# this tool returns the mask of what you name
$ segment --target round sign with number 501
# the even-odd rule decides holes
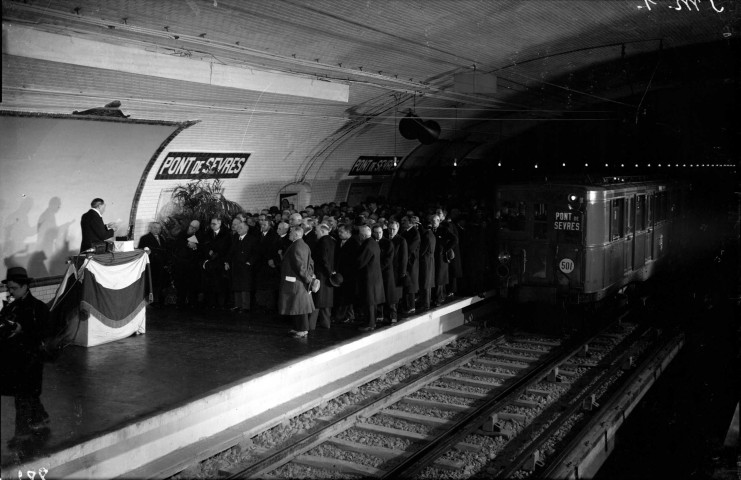
[[[559,263],[559,267],[562,272],[567,274],[572,272],[574,269],[574,261],[568,258],[563,258]]]

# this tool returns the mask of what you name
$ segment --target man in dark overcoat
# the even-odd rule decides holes
[[[81,216],[80,227],[81,225],[82,239],[80,249],[80,253],[84,252],[92,247],[94,243],[104,241],[113,238],[115,233],[114,228],[115,222],[105,224],[102,217],[106,206],[104,200],[100,198],[95,198],[91,203],[91,207],[86,213]]]
[[[222,227],[222,222],[219,217],[215,217],[210,220],[210,227],[205,236],[204,241],[200,246],[203,257],[202,267],[204,272],[204,287],[207,305],[213,308],[224,308],[229,287],[228,274],[225,267],[231,247],[232,235],[228,229]]]
[[[32,278],[28,277],[26,269],[21,267],[10,267],[7,272],[7,278],[3,281],[14,300],[2,309],[2,326],[0,356],[0,393],[4,396],[13,396],[15,403],[15,436],[7,443],[10,449],[22,448],[37,438],[42,439],[49,435],[49,417],[42,404],[40,398],[42,387],[43,365],[40,355],[41,344],[49,326],[49,310],[45,303],[33,297],[29,289]]]
[[[434,251],[435,263],[435,290],[433,296],[432,306],[437,306],[441,305],[445,302],[446,294],[446,287],[449,282],[449,262],[448,251],[452,251],[454,240],[448,230],[444,228],[440,228],[441,219],[438,215],[434,214],[429,216],[430,228],[436,238],[436,242]]]
[[[173,280],[177,291],[177,308],[183,308],[187,307],[193,308],[197,307],[201,284],[202,261],[198,246],[204,239],[200,229],[200,222],[192,219],[187,229],[180,232],[171,245],[172,255]]]
[[[318,323],[320,327],[326,328],[330,328],[331,322],[331,313],[334,302],[334,288],[330,283],[329,278],[335,271],[335,261],[336,241],[329,235],[330,231],[329,225],[323,223],[315,226],[314,230],[316,236],[316,240],[313,247],[310,247],[314,264],[314,272],[316,277],[320,282],[320,287],[318,291],[312,294],[315,310],[311,314],[309,318],[309,330],[314,330]]]
[[[457,224],[457,220],[460,215],[459,209],[452,209],[449,217],[445,209],[439,208],[436,213],[441,217],[441,223],[440,228],[446,229],[452,238],[453,242],[451,248],[453,252],[453,258],[449,262],[449,282],[446,291],[447,296],[450,297],[458,293],[458,283],[463,275],[462,261],[460,247],[460,233]]]
[[[162,300],[162,290],[169,285],[170,281],[165,268],[167,264],[168,258],[165,239],[161,236],[162,225],[158,222],[151,222],[149,226],[149,232],[141,237],[138,244],[138,248],[146,251],[149,257],[152,284],[151,289],[153,293],[153,306],[159,306],[165,304]]]
[[[364,309],[368,317],[368,325],[360,327],[360,331],[371,331],[375,328],[376,306],[385,302],[385,298],[381,266],[381,254],[378,242],[371,238],[371,228],[365,224],[358,228],[358,236],[361,241],[357,256],[356,266],[357,270],[357,304]]]
[[[420,307],[423,310],[428,310],[431,305],[431,290],[435,283],[435,275],[436,265],[435,257],[436,239],[435,235],[430,228],[422,228],[420,224],[419,277]]]
[[[268,313],[275,313],[277,306],[277,294],[279,285],[280,275],[279,267],[281,262],[280,255],[278,254],[280,237],[277,233],[271,226],[271,222],[265,218],[260,221],[260,233],[258,237],[258,254],[257,263],[255,267],[255,300],[257,307]]]
[[[243,222],[239,222],[236,226],[237,237],[233,239],[227,261],[224,268],[231,273],[231,288],[233,295],[234,306],[232,310],[238,313],[244,314],[250,310],[251,304],[251,292],[254,279],[254,265],[257,263],[259,239],[253,235],[249,235],[249,227],[247,223]]]
[[[288,247],[284,253],[281,263],[281,273],[278,303],[279,314],[291,317],[295,328],[289,332],[294,338],[302,338],[308,336],[309,324],[308,315],[313,312],[314,306],[310,290],[311,281],[315,278],[313,262],[310,249],[302,239],[304,232],[300,225],[290,227],[288,236],[292,243]]]
[[[357,283],[357,272],[356,263],[359,247],[359,243],[353,235],[351,226],[343,223],[338,226],[338,236],[339,240],[336,247],[335,261],[336,269],[343,277],[343,283],[336,291],[334,297],[334,317],[337,322],[348,323],[354,320],[355,316],[353,305],[356,299]]]
[[[394,323],[398,320],[397,312],[399,303],[403,298],[403,286],[409,283],[407,271],[408,259],[408,249],[406,241],[399,233],[400,226],[398,221],[392,219],[388,224],[389,239],[394,248],[394,257],[393,264],[395,287],[390,298],[387,296],[387,302],[390,306],[391,318],[391,322]]]
[[[415,296],[419,290],[419,262],[420,240],[420,234],[416,227],[409,216],[403,216],[401,222],[401,233],[407,244],[408,259],[406,269],[408,280],[404,285],[403,292],[404,298],[403,305],[404,313],[408,315],[416,313],[415,304]]]
[[[381,224],[375,224],[372,228],[372,238],[378,242],[380,253],[380,259],[381,271],[384,293],[386,301],[376,307],[376,321],[381,322],[388,320],[390,321],[392,317],[391,302],[395,295],[396,285],[394,271],[394,247],[389,238],[383,237],[384,230]],[[394,307],[393,316],[396,317],[395,302]]]
[[[284,253],[292,242],[289,235],[288,235],[290,227],[289,223],[283,222],[279,222],[276,228],[276,232],[279,236],[278,243],[278,253],[282,260],[282,258]]]

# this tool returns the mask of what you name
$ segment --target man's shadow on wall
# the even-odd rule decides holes
[[[61,207],[61,198],[53,197],[49,200],[47,208],[38,218],[35,233],[28,220],[28,214],[34,201],[29,197],[22,201],[17,211],[10,215],[5,223],[4,230],[6,241],[6,248],[12,253],[4,258],[6,268],[17,266],[25,267],[30,277],[41,278],[64,274],[67,257],[77,253],[70,250],[68,235],[70,226],[75,223],[75,219],[62,225],[57,225],[56,216]]]

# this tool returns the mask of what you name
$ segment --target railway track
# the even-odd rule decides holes
[[[617,323],[586,339],[549,338],[526,335],[501,335],[486,344],[438,365],[435,369],[390,390],[336,418],[323,418],[322,425],[278,450],[270,451],[249,465],[221,472],[230,478],[352,478],[357,476],[384,478],[464,478],[478,472],[496,472],[497,476],[526,476],[544,466],[555,445],[554,439],[560,431],[567,431],[574,411],[596,407],[596,400],[606,391],[603,380],[631,367],[642,348],[652,337],[644,330],[629,324]]]

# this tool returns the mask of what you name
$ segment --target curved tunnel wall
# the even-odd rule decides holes
[[[2,55],[3,101],[0,109],[31,113],[64,114],[101,106],[113,100],[121,100],[121,111],[132,119],[177,122],[198,122],[177,135],[158,156],[145,178],[135,204],[126,206],[136,211],[135,240],[145,232],[148,224],[167,200],[171,189],[188,180],[157,180],[155,176],[169,152],[245,152],[250,156],[238,179],[224,179],[225,195],[251,212],[278,203],[279,192],[291,189],[298,182],[308,182],[311,203],[345,200],[353,183],[370,183],[382,185],[387,178],[347,176],[358,155],[403,155],[418,144],[397,136],[398,144],[394,144],[395,124],[387,118],[360,123],[360,127],[348,129],[347,104],[240,90],[144,76],[7,55]],[[101,184],[104,199],[109,192],[126,191],[129,199],[133,197],[146,163],[123,162],[130,177],[117,176],[121,183],[104,180]],[[27,176],[21,183],[32,182],[33,173],[45,168],[44,163],[28,159],[16,167]],[[89,191],[83,199],[67,200],[77,217],[89,207]],[[105,220],[121,218],[127,224],[130,211],[113,212],[111,202]],[[66,169],[59,182],[72,176],[71,169]],[[147,158],[158,148],[151,146]],[[355,91],[355,95],[368,93]]]
[[[0,163],[2,170],[0,177],[0,219],[2,223],[2,237],[0,251],[3,260],[0,275],[3,279],[8,267],[21,266],[27,269],[30,276],[40,279],[64,274],[66,258],[78,253],[81,239],[80,216],[89,209],[92,198],[102,197],[106,202],[105,222],[118,221],[120,225],[116,235],[126,235],[137,186],[142,172],[164,140],[181,126],[172,122],[148,122],[77,117],[69,115],[35,115],[0,111]]]

